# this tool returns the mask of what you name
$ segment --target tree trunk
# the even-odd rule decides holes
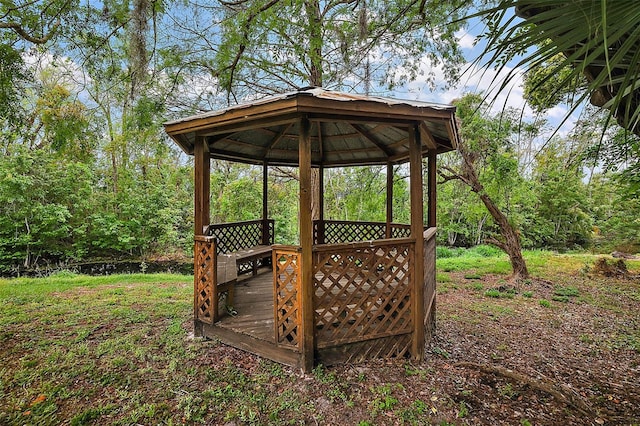
[[[322,87],[323,83],[323,73],[322,62],[323,56],[322,47],[323,43],[322,34],[322,18],[319,1],[317,0],[310,0],[305,3],[306,12],[308,21],[310,47],[309,54],[309,83],[311,86]],[[319,170],[318,168],[311,168],[311,214],[312,220],[316,220],[320,218],[320,199]]]
[[[479,194],[482,201],[500,228],[504,241],[499,241],[492,238],[487,239],[486,241],[502,249],[508,254],[513,272],[513,278],[517,280],[529,278],[529,274],[527,266],[522,254],[519,234],[509,222],[506,216],[499,209],[488,195],[483,193]]]
[[[472,160],[470,156],[463,147],[459,147],[459,151],[463,159],[462,174],[457,177],[470,187],[473,192],[477,193],[494,220],[499,226],[503,241],[492,238],[485,240],[490,243],[505,251],[509,257],[513,272],[512,278],[516,280],[529,278],[529,274],[527,266],[522,254],[519,232],[511,225],[506,216],[486,193],[483,186],[480,181]]]

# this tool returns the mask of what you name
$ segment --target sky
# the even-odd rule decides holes
[[[483,61],[476,61],[482,54],[484,45],[482,40],[476,42],[477,36],[485,30],[484,26],[479,20],[475,20],[464,30],[458,32],[459,45],[467,62],[461,67],[462,73],[459,83],[452,87],[444,88],[446,82],[442,79],[437,90],[432,91],[424,80],[417,79],[394,93],[394,97],[416,100],[421,100],[439,103],[447,104],[467,93],[482,93],[490,95],[486,98],[492,102],[492,111],[498,113],[505,107],[511,107],[523,112],[523,118],[527,120],[533,120],[536,116],[535,112],[528,106],[524,98],[523,87],[523,69],[517,67],[517,58],[508,63],[506,67],[499,71],[488,67],[482,67]],[[566,136],[573,128],[579,116],[579,111],[575,112],[564,122],[568,110],[566,106],[557,106],[545,112],[544,118],[548,120],[551,134],[557,129],[557,135]],[[506,89],[497,90],[512,70],[516,76]],[[433,65],[425,57],[421,64],[422,72],[434,71]],[[443,74],[435,69],[436,75]]]

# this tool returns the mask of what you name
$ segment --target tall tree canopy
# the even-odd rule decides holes
[[[310,85],[330,88],[368,90],[371,85],[376,84],[388,89],[416,78],[420,72],[420,62],[428,58],[435,70],[439,68],[450,82],[455,78],[462,57],[455,34],[462,26],[461,18],[471,4],[471,0],[456,0],[444,2],[430,2],[411,0],[401,0],[392,2],[351,0],[336,1],[304,0],[285,1],[271,0],[242,0],[238,1],[222,1],[213,11],[220,21],[220,26],[209,27],[200,34],[208,40],[220,40],[215,50],[213,68],[218,84],[234,96],[240,96],[280,92]],[[435,79],[433,74],[421,77],[433,84]]]

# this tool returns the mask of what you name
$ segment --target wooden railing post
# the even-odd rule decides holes
[[[422,168],[422,150],[418,125],[409,128],[410,168],[410,179],[411,237],[415,239],[414,267],[412,272],[413,286],[412,298],[414,335],[412,350],[413,357],[417,360],[422,360],[424,356],[425,337],[424,320],[424,271],[423,267],[424,259],[424,242],[423,237],[424,223],[423,189]]]
[[[262,204],[262,239],[261,244],[266,245],[270,245],[271,243],[270,238],[268,212],[268,163],[265,161],[263,164],[263,197]]]
[[[198,300],[203,298],[201,292],[206,292],[211,279],[215,279],[215,252],[211,262],[205,260],[210,251],[206,241],[199,241],[198,237],[203,236],[205,228],[209,224],[210,218],[210,158],[208,146],[204,137],[196,137],[194,148],[194,236],[196,237],[194,255],[194,335],[199,337],[203,334],[200,311],[204,305],[199,304]]]
[[[215,238],[200,235],[196,235],[194,247],[194,334],[197,336],[202,336],[202,324],[213,324],[218,318],[218,302],[216,282],[216,255]]]
[[[430,340],[435,333],[436,323],[436,264],[436,227],[429,227],[424,233],[424,286],[425,290],[424,297],[424,305],[426,310],[424,320],[424,324],[426,335]]]
[[[299,208],[300,214],[299,229],[301,252],[301,293],[300,302],[302,318],[301,359],[301,367],[306,372],[311,372],[314,362],[313,291],[313,275],[312,254],[313,240],[312,207],[311,162],[311,151],[310,122],[307,117],[300,119],[299,148]]]
[[[385,238],[392,238],[392,229],[391,225],[393,221],[393,163],[387,163],[387,167],[386,171],[387,175],[386,194],[386,215]]]

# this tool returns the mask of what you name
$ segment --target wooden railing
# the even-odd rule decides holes
[[[194,320],[209,324],[213,324],[218,318],[218,310],[216,280],[216,251],[215,240],[213,237],[201,236],[195,236],[194,257]],[[198,329],[196,326],[196,333]]]
[[[425,333],[427,340],[435,334],[436,320],[436,267],[435,263],[436,259],[436,227],[431,227],[424,231],[423,235],[424,245],[424,301],[425,317],[424,321]]]
[[[251,249],[257,246],[269,246],[274,244],[274,219],[264,219],[255,220],[227,223],[209,225],[205,231],[205,235],[216,238],[217,252],[218,255],[238,252]],[[263,259],[249,259],[245,261],[238,261],[238,273],[245,273],[251,271],[255,271],[257,266],[263,265],[271,260],[269,256]]]
[[[409,238],[359,243],[337,244],[315,246],[313,253],[315,326],[317,339],[316,344],[317,348],[324,348],[394,336],[405,336],[390,343],[391,347],[381,351],[397,351],[399,356],[410,349],[410,334],[413,330],[411,313],[412,307],[411,295],[415,240]]]
[[[287,347],[299,350],[301,342],[300,330],[302,322],[300,300],[302,282],[301,277],[301,263],[300,246],[281,246],[274,246],[272,259],[274,279],[274,319],[276,343],[282,347]]]
[[[317,220],[313,222],[314,233],[314,244],[335,244],[366,241],[379,240],[389,238],[404,238],[410,236],[410,225],[393,223],[389,224],[389,228],[385,222],[348,221],[328,220],[321,221]]]
[[[264,219],[228,223],[214,224],[209,225],[205,231],[205,235],[217,238],[218,254],[225,254],[247,249],[260,245],[272,245],[274,241],[274,219]]]

